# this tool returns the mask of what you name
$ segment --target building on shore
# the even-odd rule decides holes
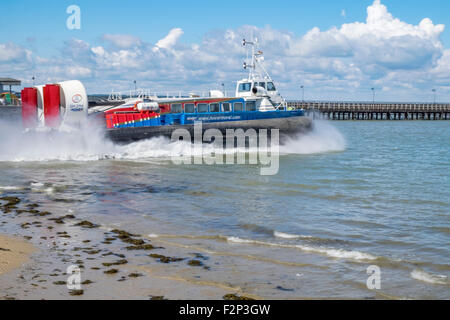
[[[17,105],[21,104],[18,98],[12,91],[12,86],[20,86],[22,81],[11,78],[0,78],[0,105]],[[5,92],[5,87],[9,86],[9,91]]]

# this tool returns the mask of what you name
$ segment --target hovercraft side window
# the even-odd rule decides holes
[[[234,104],[234,111],[237,112],[243,111],[243,103],[241,102],[237,102],[235,103]]]
[[[185,110],[184,108],[185,113],[195,113],[195,104],[191,103],[193,104],[190,103],[189,104],[185,104]]]
[[[247,101],[246,104],[246,111],[256,111],[256,105],[255,101]]]
[[[171,112],[174,113],[182,113],[182,104],[172,104],[171,107]]]
[[[276,89],[273,83],[274,82],[268,82],[267,85],[267,90],[270,91],[276,91]]]
[[[220,104],[216,103],[212,103],[214,104],[210,104],[210,112],[220,112]]]
[[[231,104],[229,103],[222,103],[223,112],[231,112]]]
[[[249,92],[251,89],[251,83],[241,83],[240,82],[238,91],[241,92]]]
[[[197,112],[200,113],[207,113],[208,111],[208,104],[201,103],[197,105]]]

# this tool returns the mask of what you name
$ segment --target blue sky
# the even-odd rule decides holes
[[[244,75],[239,68],[244,57],[240,48],[234,46],[228,51],[217,46],[230,46],[229,35],[233,34],[233,41],[256,33],[262,40],[262,48],[275,79],[288,97],[294,98],[298,93],[297,86],[301,83],[307,87],[307,99],[322,99],[363,100],[371,97],[366,88],[374,86],[378,89],[380,98],[386,100],[429,100],[431,88],[437,88],[441,99],[450,100],[450,80],[445,76],[450,65],[450,30],[435,28],[429,34],[425,26],[422,33],[414,32],[424,18],[432,19],[432,27],[449,24],[450,1],[443,0],[427,1],[382,0],[375,8],[380,13],[385,5],[392,22],[391,30],[357,26],[357,22],[366,23],[368,7],[374,6],[374,0],[308,1],[250,1],[138,1],[134,0],[124,1],[75,1],[19,1],[2,2],[0,50],[0,75],[21,78],[26,82],[34,75],[42,81],[55,81],[77,77],[84,82],[90,92],[109,92],[111,88],[128,87],[131,80],[136,78],[142,86],[169,90],[213,87],[223,80],[231,88],[236,77]],[[66,25],[66,8],[73,3],[81,8],[81,30],[67,30]],[[157,42],[168,37],[173,39],[168,46],[158,47]],[[357,35],[341,27],[347,23],[352,30],[360,30]],[[395,34],[396,23],[404,32]],[[369,52],[365,52],[363,44],[368,44]],[[421,76],[421,81],[412,81]],[[320,29],[319,33],[310,31]]]
[[[125,1],[113,0],[80,0],[61,1],[49,0],[31,1],[19,0],[2,3],[2,11],[16,14],[1,15],[0,26],[2,33],[2,41],[16,41],[24,44],[27,38],[35,38],[46,43],[40,49],[44,51],[58,47],[50,41],[69,39],[74,36],[92,42],[97,41],[102,33],[129,33],[151,42],[156,42],[174,27],[179,27],[186,31],[182,41],[199,41],[205,32],[214,29],[236,28],[246,24],[262,27],[269,25],[275,29],[291,31],[301,35],[315,26],[325,30],[332,26],[338,26],[345,22],[362,21],[366,18],[366,8],[374,1],[370,0],[324,0],[320,1],[290,0],[265,0],[255,1],[229,0],[225,1],[209,0],[154,1],[134,0]],[[435,22],[447,24],[450,20],[450,0],[432,0],[428,1],[418,0],[384,0],[383,4],[387,5],[391,14],[415,25],[426,16]],[[72,4],[78,5],[82,10],[82,29],[74,31],[65,28],[65,23],[68,16],[65,9]],[[441,35],[444,42],[450,45],[450,30]],[[342,10],[346,11],[346,16],[342,17]]]

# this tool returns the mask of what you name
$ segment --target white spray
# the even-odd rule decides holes
[[[182,141],[172,142],[167,138],[154,138],[125,145],[117,145],[105,138],[102,129],[90,127],[70,132],[54,132],[50,134],[38,133],[31,133],[23,134],[23,130],[20,124],[3,121],[0,121],[0,161],[28,162],[37,161],[93,161],[109,159],[141,160],[158,158],[167,159],[178,156],[192,155],[191,143]],[[280,154],[311,154],[344,151],[346,146],[344,137],[330,123],[323,121],[317,121],[312,132],[289,138],[280,146]],[[210,154],[214,149],[214,145],[202,149],[203,153]],[[241,152],[237,148],[235,152]]]
[[[334,152],[343,152],[346,148],[346,141],[343,135],[328,121],[319,120],[314,122],[314,127],[312,131],[306,134],[301,134],[291,137],[286,138],[284,142],[280,147],[280,154],[299,154],[304,155],[325,153]]]

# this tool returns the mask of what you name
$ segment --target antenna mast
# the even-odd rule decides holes
[[[268,80],[272,80],[270,76],[264,67],[260,62],[259,59],[263,60],[263,53],[264,52],[260,51],[255,52],[257,48],[258,40],[256,37],[254,41],[248,41],[244,39],[243,40],[242,42],[243,46],[250,45],[251,45],[252,55],[252,60],[250,65],[248,65],[245,61],[243,65],[244,69],[249,69],[249,78],[250,80],[255,78],[255,76],[260,76],[258,77],[263,78],[263,76],[258,72],[257,67],[259,67],[264,72],[265,76]],[[248,56],[248,50],[247,52],[247,58]]]

